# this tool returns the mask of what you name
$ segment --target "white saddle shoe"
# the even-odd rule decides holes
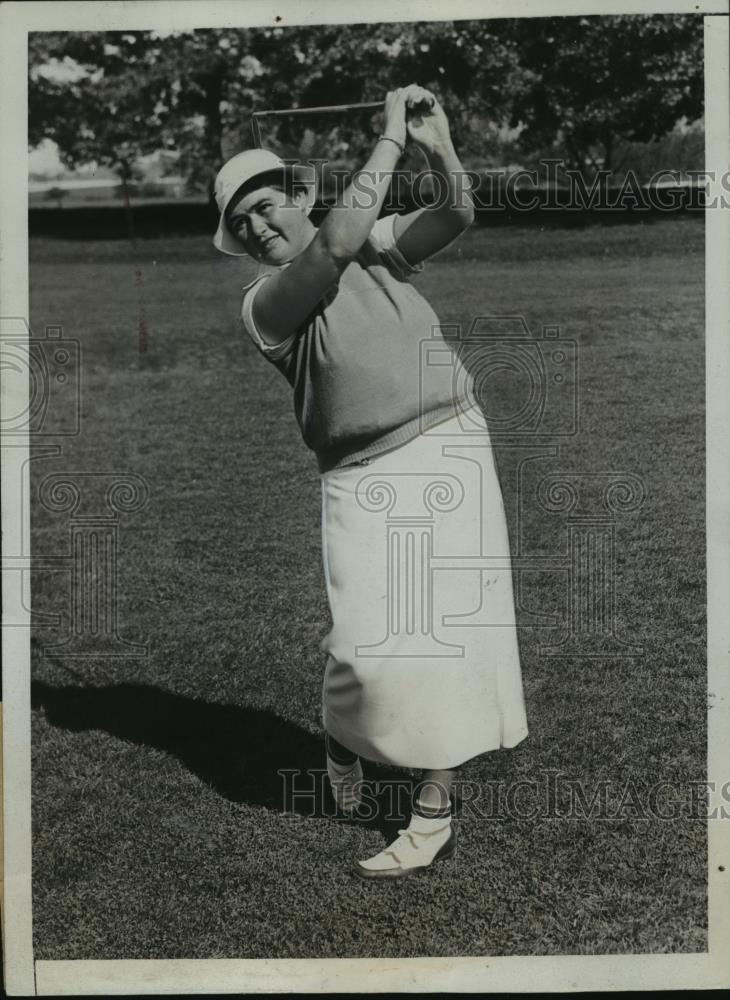
[[[449,819],[443,826],[433,829],[433,820],[429,820],[424,823],[419,822],[420,817],[414,816],[408,828],[399,831],[399,836],[394,842],[370,859],[356,862],[354,868],[356,874],[363,879],[391,879],[400,878],[423,870],[436,862],[446,860],[456,853],[456,832]]]

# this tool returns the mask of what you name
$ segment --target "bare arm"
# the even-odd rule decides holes
[[[474,221],[474,207],[469,191],[468,178],[453,146],[446,116],[435,97],[430,95],[433,101],[430,110],[410,120],[407,125],[409,135],[425,152],[431,169],[436,176],[437,205],[433,208],[424,208],[396,217],[394,233],[398,247],[410,264],[416,264],[446,246]]]
[[[287,339],[313,310],[326,290],[339,276],[365,243],[379,214],[390,183],[390,178],[400,156],[399,144],[404,146],[406,138],[406,109],[424,98],[421,88],[413,86],[390,92],[386,100],[384,135],[391,137],[394,141],[380,139],[363,168],[354,175],[338,202],[331,208],[311,242],[289,265],[263,282],[253,304],[253,315],[257,328],[268,344],[278,344]]]

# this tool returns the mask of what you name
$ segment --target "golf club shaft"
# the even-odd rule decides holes
[[[355,103],[350,104],[310,107],[305,107],[274,110],[263,110],[253,112],[251,116],[254,119],[262,117],[300,115],[308,115],[322,113],[330,113],[343,112],[355,110],[378,110],[384,108],[386,102],[382,101],[375,102]]]
[[[258,148],[262,148],[262,141],[259,123],[255,116],[251,115],[251,126],[254,144]]]

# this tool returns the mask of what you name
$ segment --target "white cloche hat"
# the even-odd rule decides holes
[[[259,186],[265,186],[266,180],[280,182],[286,178],[309,189],[310,195],[308,208],[311,209],[316,191],[316,184],[313,165],[286,162],[270,150],[258,148],[242,152],[229,159],[219,171],[215,181],[214,194],[220,214],[219,224],[213,240],[214,246],[223,253],[238,256],[246,255],[243,245],[228,229],[225,213],[234,198],[244,186],[249,186],[253,180],[259,181]]]

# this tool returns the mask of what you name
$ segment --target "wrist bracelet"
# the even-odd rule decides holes
[[[382,134],[378,136],[378,141],[382,140],[386,140],[391,142],[397,145],[400,151],[401,155],[403,155],[405,151],[405,146],[397,140],[387,135]]]

